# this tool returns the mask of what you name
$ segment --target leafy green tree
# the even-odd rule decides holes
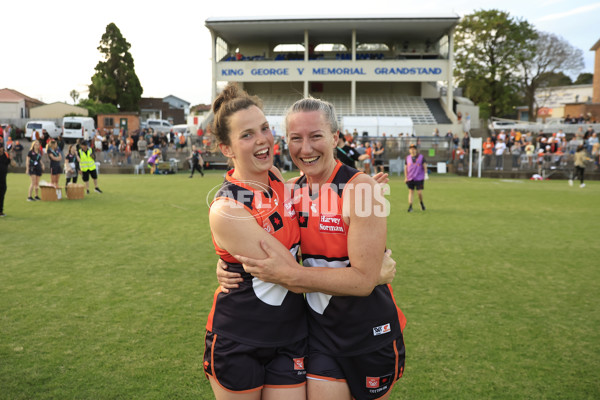
[[[526,48],[531,51],[519,54],[521,58],[521,65],[520,84],[528,109],[530,121],[535,121],[537,117],[537,110],[539,106],[536,102],[535,93],[538,88],[545,87],[548,83],[544,78],[560,77],[559,72],[576,72],[582,69],[584,65],[583,58],[583,54],[581,50],[572,46],[563,38],[551,33],[543,32],[538,32],[537,37],[531,40],[530,45]]]
[[[492,116],[502,116],[513,112],[513,107],[519,103],[518,77],[517,73],[523,54],[529,54],[532,49],[532,41],[537,36],[533,26],[526,21],[511,17],[506,11],[493,10],[481,10],[465,16],[458,25],[455,32],[455,66],[454,73],[459,87],[463,88],[463,93],[480,106],[480,115],[485,118]]]
[[[107,103],[102,103],[96,100],[90,99],[84,99],[79,102],[79,106],[87,109],[91,118],[96,118],[98,114],[111,114],[118,113],[119,109],[113,104]]]
[[[113,22],[106,26],[106,31],[102,36],[98,49],[104,57],[95,68],[96,73],[92,77],[92,83],[89,87],[89,98],[104,103],[112,103],[122,111],[139,111],[139,102],[143,93],[143,89],[135,72],[133,58],[129,52],[131,46],[122,35],[119,29]]]
[[[78,99],[80,95],[76,90],[72,90],[70,93],[70,96],[73,100],[73,104],[76,104]]]
[[[592,84],[593,82],[593,74],[591,73],[581,73],[577,78],[573,84],[577,85],[584,84]]]
[[[540,78],[543,83],[540,87],[548,87],[565,86],[569,86],[573,84],[573,82],[571,78],[563,72],[548,72],[541,74]]]

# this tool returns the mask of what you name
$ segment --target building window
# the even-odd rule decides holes
[[[105,117],[104,120],[104,126],[107,127],[114,127],[114,119],[111,117]]]

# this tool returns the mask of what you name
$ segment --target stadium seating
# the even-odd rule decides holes
[[[356,101],[356,113],[351,113],[351,101],[350,96],[331,94],[329,95],[323,95],[322,99],[331,102],[335,107],[339,117],[352,115],[359,116],[378,116],[401,117],[410,117],[415,125],[433,125],[444,122],[437,120],[427,103],[422,97],[416,96],[367,94],[357,96]],[[258,94],[263,101],[264,110],[266,115],[283,115],[289,106],[302,97],[301,94],[291,95]]]

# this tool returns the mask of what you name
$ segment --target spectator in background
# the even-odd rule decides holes
[[[463,127],[463,129],[465,132],[470,133],[471,125],[471,117],[468,112],[467,114],[466,112]]]
[[[146,139],[144,135],[140,135],[137,145],[140,159],[144,159],[146,156],[147,147],[147,143]]]
[[[489,168],[491,164],[491,160],[494,153],[494,150],[495,146],[493,141],[491,137],[487,137],[486,141],[482,144],[484,159],[484,168]]]
[[[470,139],[469,132],[466,132],[465,130],[462,140],[462,147],[465,151],[469,151],[470,147]]]
[[[57,144],[57,148],[60,153],[61,156],[63,156],[63,152],[65,147],[65,142],[63,136],[63,134],[61,133],[56,140]]]
[[[103,156],[103,162],[107,164],[110,160],[109,147],[109,134],[105,131],[104,133],[100,134],[99,135],[101,139],[102,147],[101,145]]]
[[[578,178],[580,181],[580,189],[586,186],[584,182],[585,165],[587,161],[591,161],[587,154],[583,145],[579,145],[575,154],[574,167],[575,171],[574,172],[575,178]],[[572,186],[572,179],[570,183]]]
[[[128,134],[126,137],[125,141],[126,145],[125,150],[125,155],[127,162],[128,165],[132,164],[131,163],[132,156],[133,150],[133,146],[134,142],[132,137]]]
[[[280,139],[275,139],[274,144],[273,150],[274,158],[274,166],[280,170],[282,170],[281,151]],[[273,136],[274,136],[274,132],[272,131]]]
[[[525,147],[525,153],[527,157],[528,167],[531,168],[533,167],[533,160],[535,152],[535,147],[531,142],[527,142],[526,146]]]
[[[79,164],[76,153],[77,153],[77,149],[75,145],[69,145],[67,154],[65,158],[64,168],[66,176],[66,186],[72,181],[72,183],[77,183],[79,171]]]
[[[463,171],[465,166],[465,154],[466,154],[463,148],[461,147],[460,147],[455,150],[454,159],[455,157],[456,167],[458,171]]]
[[[55,188],[59,187],[59,178],[62,171],[61,164],[63,160],[62,154],[58,150],[57,142],[55,140],[51,140],[47,148],[47,153],[50,160],[51,183]]]
[[[204,162],[202,157],[201,155],[201,151],[197,149],[196,145],[192,145],[192,151],[190,155],[187,159],[190,163],[191,169],[191,174],[188,178],[193,178],[194,173],[196,170],[200,173],[203,178],[204,175],[203,170],[203,166]]]
[[[117,139],[113,137],[110,138],[109,147],[109,152],[111,160],[111,165],[115,166],[118,160],[118,154],[119,152],[117,144]]]
[[[160,148],[162,157],[162,161],[165,162],[168,160],[168,147],[169,145],[167,136],[163,134],[161,134],[160,141]]]
[[[599,143],[599,140],[596,132],[592,132],[592,133],[588,139],[587,144],[587,150],[589,154],[593,154],[593,147]]]
[[[7,189],[7,182],[6,178],[8,171],[8,166],[11,165],[15,168],[16,164],[15,161],[11,159],[8,153],[3,146],[0,146],[0,217],[5,217],[4,210],[4,202],[5,196]],[[0,125],[0,130],[2,129]]]
[[[520,140],[518,143],[516,140],[510,150],[510,152],[512,160],[512,170],[518,170],[519,168],[519,163],[521,155],[521,145]]]
[[[76,154],[81,169],[82,175],[82,179],[85,184],[86,188],[86,193],[89,194],[89,177],[92,177],[95,188],[95,193],[103,193],[98,186],[98,179],[96,166],[95,161],[95,154],[91,148],[89,148],[89,143],[84,140],[81,144],[80,148]]]
[[[379,172],[384,173],[384,160],[385,148],[381,142],[377,140],[374,144],[373,154],[374,162],[374,169],[373,173],[377,173]]]
[[[453,134],[452,141],[453,147],[455,150],[459,148],[460,146],[460,139],[457,134]]]
[[[102,152],[102,135],[98,132],[99,133],[95,135],[94,142],[95,151],[98,155],[99,154]],[[98,157],[99,159],[99,156]]]
[[[360,160],[360,155],[354,148],[350,146],[348,142],[340,135],[338,138],[338,141],[336,149],[336,158],[345,164],[353,168],[356,168],[356,162]]]
[[[365,153],[368,157],[364,158],[364,163],[365,173],[370,176],[371,174],[371,167],[373,159],[373,149],[368,141],[364,143],[365,149]]]
[[[495,151],[496,165],[495,169],[498,170],[503,170],[503,156],[506,149],[506,146],[504,142],[501,138],[498,138],[495,147]]]
[[[20,141],[16,140],[14,143],[13,150],[15,156],[15,160],[18,166],[20,166],[23,162],[22,157],[22,153],[24,148]]]
[[[418,190],[417,191],[422,211],[426,210],[423,200],[424,181],[427,175],[427,164],[423,155],[418,153],[416,145],[411,144],[409,148],[409,154],[405,160],[405,167],[404,171],[405,177],[405,182],[409,190],[408,199],[409,207],[407,211],[412,212],[413,211],[412,204],[413,204],[414,190]]]
[[[118,165],[123,165],[125,162],[126,149],[127,145],[125,140],[124,139],[120,137],[119,139],[118,152]]]
[[[42,155],[40,142],[38,140],[34,140],[31,145],[30,150],[27,155],[26,162],[27,168],[26,172],[30,177],[30,184],[28,192],[28,196],[27,201],[41,200],[38,195],[39,189],[39,181],[44,169],[44,166],[42,162]],[[35,197],[32,196],[35,190]]]

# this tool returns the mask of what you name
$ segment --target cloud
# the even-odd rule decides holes
[[[556,20],[568,17],[574,15],[585,13],[600,7],[600,2],[580,7],[564,12],[551,14],[541,17],[536,20],[538,22]]]

